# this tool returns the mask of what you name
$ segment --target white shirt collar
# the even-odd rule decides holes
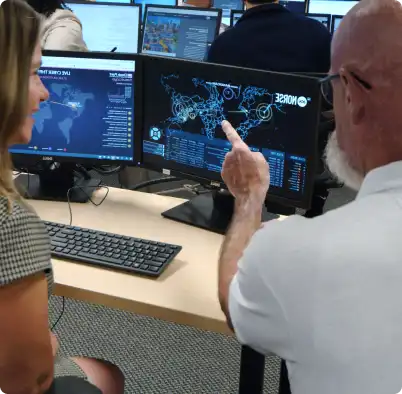
[[[388,190],[402,188],[402,161],[397,161],[381,167],[375,169],[369,172],[366,176],[364,180],[356,198],[360,198],[369,195]]]

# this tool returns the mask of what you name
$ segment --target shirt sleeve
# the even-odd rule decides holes
[[[254,236],[239,263],[238,271],[231,283],[229,293],[229,310],[231,321],[238,339],[241,343],[249,346],[266,355],[274,354],[284,359],[290,360],[294,359],[293,337],[291,327],[294,322],[290,322],[286,304],[292,297],[292,287],[286,285],[286,278],[289,267],[286,263],[291,257],[287,252],[290,248],[289,246],[291,235],[286,229],[292,228],[292,224],[276,221],[272,221],[265,224]],[[282,236],[288,232],[287,238]],[[289,217],[286,221],[293,221]],[[293,295],[297,298],[297,291]]]
[[[5,286],[19,279],[41,272],[47,274],[51,272],[50,243],[45,227],[37,216],[33,213],[28,211],[14,202],[11,213],[2,203],[0,209],[0,217],[2,218],[0,232],[0,286]]]
[[[55,50],[78,51],[88,51],[87,47],[83,39],[82,29],[80,25],[77,21],[71,20],[60,20],[55,23],[51,30],[48,31],[44,40],[43,44],[43,48],[47,50]]]

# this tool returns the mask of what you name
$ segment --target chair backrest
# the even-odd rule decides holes
[[[45,394],[103,394],[99,389],[88,382],[81,378],[70,376],[62,377],[55,378],[51,387]]]

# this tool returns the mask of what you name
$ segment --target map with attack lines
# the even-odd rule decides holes
[[[196,78],[191,79],[194,87],[204,89],[199,94],[189,95],[183,94],[177,91],[172,85],[174,81],[180,78],[176,75],[161,76],[161,83],[171,100],[171,107],[172,115],[165,122],[169,128],[179,128],[186,123],[199,118],[203,125],[202,134],[207,136],[208,139],[215,139],[215,128],[219,128],[223,120],[227,119],[230,113],[237,113],[242,115],[242,120],[237,127],[237,130],[242,139],[246,138],[253,128],[259,127],[262,123],[271,121],[274,115],[274,109],[283,112],[281,105],[274,103],[274,95],[264,88],[249,86],[236,86],[215,82],[211,82]]]

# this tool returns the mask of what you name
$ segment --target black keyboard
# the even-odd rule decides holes
[[[51,222],[45,222],[51,241],[51,252],[53,257],[77,261],[87,263],[98,266],[112,268],[138,274],[142,274],[155,277],[159,276],[167,266],[176,256],[183,247],[169,244],[125,236]]]

